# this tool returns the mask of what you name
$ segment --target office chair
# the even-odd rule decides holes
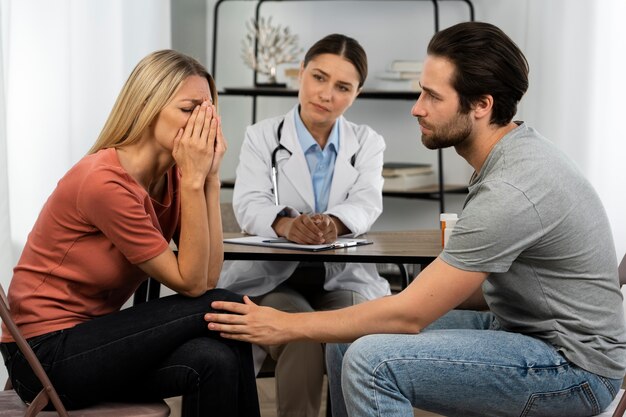
[[[599,417],[623,417],[626,410],[626,399],[625,390],[621,389],[618,394],[614,400],[606,410],[602,413],[597,416]],[[626,283],[626,254],[620,263],[619,268],[619,278],[620,286],[623,287]]]
[[[13,389],[9,379],[4,391],[0,391],[0,417],[32,417],[36,416],[45,417],[59,416],[64,417],[70,417],[48,377],[36,356],[11,317],[7,298],[0,284],[0,317],[13,337],[19,348],[43,386],[42,390],[30,404],[25,404]],[[153,403],[103,403],[84,409],[71,411],[71,417],[166,417],[170,415],[170,410],[164,401]],[[41,411],[50,401],[56,411]]]

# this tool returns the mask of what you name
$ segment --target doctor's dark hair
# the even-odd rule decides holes
[[[217,92],[214,81],[203,65],[193,58],[173,50],[160,50],[152,53],[143,58],[135,67],[124,85],[98,138],[88,153],[92,154],[101,149],[114,147],[119,148],[136,142],[178,91],[184,81],[191,76],[205,77],[208,83],[213,104],[217,107]]]
[[[485,95],[492,95],[494,102],[490,123],[503,126],[511,121],[517,110],[517,105],[528,88],[528,76],[529,68],[527,60],[519,48],[502,30],[491,24],[480,22],[465,22],[450,27],[435,34],[429,43],[427,51],[428,55],[444,58],[450,61],[455,67],[451,82],[453,87],[459,95],[461,113],[467,113],[478,100]]]
[[[304,59],[304,66],[306,67],[308,63],[318,55],[327,54],[332,54],[340,56],[352,63],[356,70],[359,76],[359,83],[358,87],[361,88],[366,80],[368,71],[367,57],[365,52],[361,45],[354,39],[341,34],[331,34],[317,41],[306,53]]]

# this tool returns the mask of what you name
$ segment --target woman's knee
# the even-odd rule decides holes
[[[220,288],[216,288],[208,291],[201,297],[203,297],[211,301],[221,301],[236,302],[243,303],[243,296],[225,289]]]
[[[189,341],[177,349],[176,356],[180,358],[180,363],[185,366],[189,367],[198,377],[201,381],[212,379],[224,381],[230,380],[237,377],[239,373],[240,363],[238,353],[229,345],[218,340],[207,338],[198,338]]]

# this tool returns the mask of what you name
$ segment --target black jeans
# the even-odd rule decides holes
[[[134,401],[183,396],[183,417],[218,416],[260,416],[250,344],[222,339],[218,334],[209,331],[203,317],[206,312],[212,311],[211,302],[217,300],[242,301],[241,297],[225,290],[212,290],[197,299],[174,295],[145,303],[59,331],[31,338],[29,342],[67,407],[73,409],[104,401]],[[14,342],[0,345],[14,388],[24,401],[31,401],[42,387]]]

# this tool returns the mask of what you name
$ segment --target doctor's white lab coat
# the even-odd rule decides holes
[[[297,137],[294,118],[297,106],[286,115],[264,120],[248,128],[242,145],[233,196],[233,205],[236,218],[243,231],[260,236],[277,237],[271,226],[278,214],[295,217],[302,213],[313,213],[315,208],[312,180],[303,151]],[[326,213],[337,217],[347,226],[354,237],[367,232],[382,211],[382,169],[385,144],[383,138],[368,126],[351,123],[342,116],[338,119],[340,140]],[[242,294],[256,296],[268,293],[289,277],[297,267],[298,262],[256,261],[225,261],[218,286]],[[368,300],[390,294],[389,283],[378,275],[375,264],[339,263],[325,263],[326,273],[324,290],[353,290]],[[278,150],[276,158],[279,205],[275,204],[272,177],[272,154],[278,145],[278,126],[284,119],[280,141],[285,149]]]

